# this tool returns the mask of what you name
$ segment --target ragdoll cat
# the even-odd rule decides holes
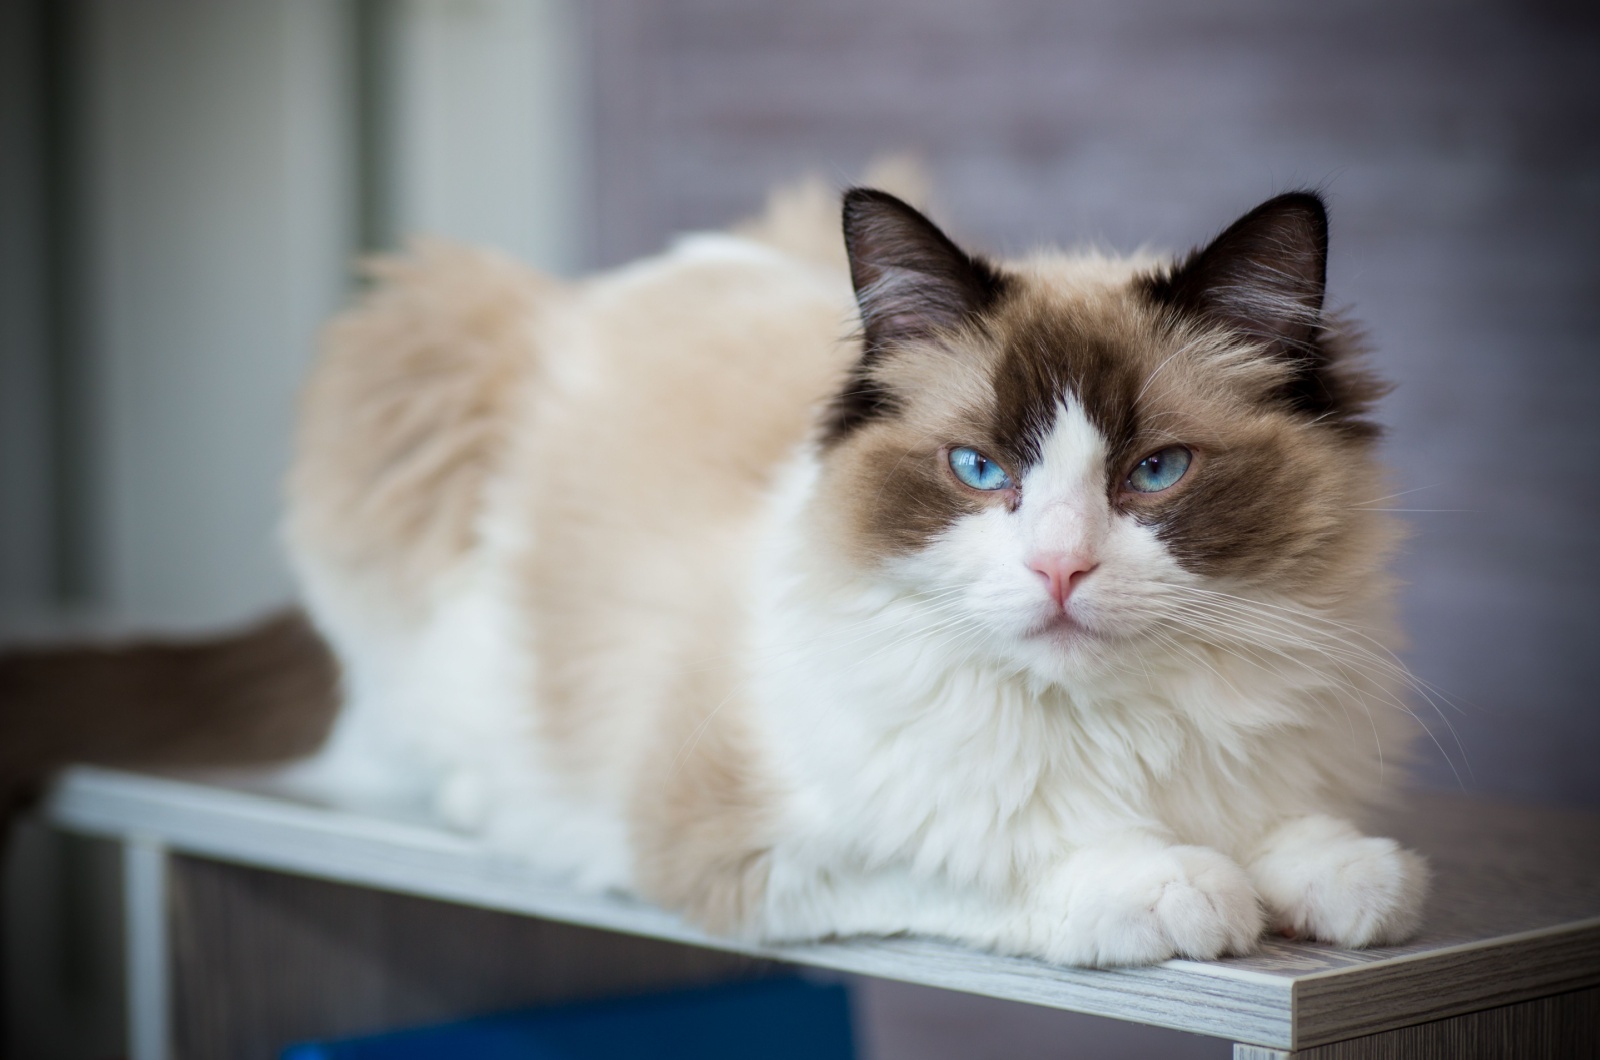
[[[844,195],[844,257],[803,195],[739,235],[696,235],[662,256],[567,286],[485,253],[434,246],[381,266],[379,287],[333,327],[307,392],[289,502],[288,539],[311,615],[341,661],[346,706],[324,751],[294,771],[294,781],[372,804],[425,793],[446,820],[589,886],[636,892],[714,931],[769,941],[912,932],[1062,963],[1116,965],[1250,952],[1266,927],[1349,946],[1396,942],[1416,928],[1428,876],[1421,858],[1350,823],[1381,795],[1412,729],[1393,660],[1387,556],[1396,532],[1370,504],[1384,492],[1368,410],[1381,389],[1360,367],[1344,328],[1323,313],[1326,213],[1311,193],[1273,198],[1181,262],[1047,254],[1002,265],[964,252],[914,208],[884,192],[856,188]]]
[[[1382,757],[1407,741],[1397,667],[1388,660],[1391,525],[1369,505],[1384,492],[1367,411],[1377,392],[1336,323],[1323,315],[1326,214],[1312,194],[1276,197],[1181,263],[1047,255],[1001,265],[964,253],[918,211],[886,193],[857,189],[844,196],[845,265],[774,223],[747,236],[699,235],[656,258],[568,287],[472,252],[437,250],[388,265],[385,285],[337,325],[310,385],[290,495],[289,539],[312,613],[344,664],[349,703],[317,771],[349,793],[432,771],[445,816],[586,884],[635,891],[715,930],[771,940],[910,931],[1070,964],[1123,964],[1248,952],[1266,926],[1353,946],[1399,940],[1416,926],[1427,874],[1419,858],[1348,823],[1384,786]]]

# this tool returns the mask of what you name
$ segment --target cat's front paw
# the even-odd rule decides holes
[[[1216,851],[1200,846],[1154,846],[1087,848],[1070,859],[1059,880],[1067,916],[1057,926],[1045,957],[1063,963],[1104,966],[1148,964],[1173,957],[1205,959],[1254,951],[1263,928],[1262,910],[1248,876],[1235,862]]]
[[[1403,942],[1417,930],[1430,876],[1424,859],[1390,839],[1364,836],[1348,822],[1325,816],[1309,816],[1283,824],[1270,836],[1247,869],[1266,905],[1274,928],[1289,936],[1314,938],[1351,948]]]

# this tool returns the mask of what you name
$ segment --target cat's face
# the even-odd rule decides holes
[[[1044,259],[1003,270],[965,255],[911,207],[880,193],[857,191],[846,197],[846,234],[863,314],[865,353],[825,424],[820,495],[856,568],[926,601],[930,617],[964,631],[975,647],[1048,678],[1067,678],[1088,664],[1125,662],[1129,644],[1237,638],[1274,619],[1273,607],[1320,608],[1360,588],[1382,560],[1383,529],[1366,507],[1382,492],[1370,451],[1375,431],[1362,417],[1378,391],[1322,317],[1325,223],[1321,203],[1307,194],[1273,199],[1178,267],[1154,269],[1096,259]]]

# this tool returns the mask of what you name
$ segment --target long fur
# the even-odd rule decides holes
[[[1389,791],[1414,730],[1384,568],[1396,531],[1371,504],[1383,492],[1368,413],[1378,391],[1346,329],[1321,308],[1326,219],[1314,195],[1274,199],[1183,262],[1057,254],[999,264],[965,253],[912,207],[880,191],[847,196],[845,254],[838,252],[836,211],[813,190],[778,196],[770,214],[733,234],[689,237],[661,256],[566,286],[477,250],[433,246],[380,266],[381,285],[334,326],[308,388],[286,532],[312,617],[341,660],[346,701],[323,751],[292,769],[291,781],[349,804],[423,802],[447,822],[592,887],[633,891],[719,931],[772,940],[913,931],[1057,961],[1111,965],[1249,951],[1267,927],[1356,946],[1401,939],[1416,926],[1428,877],[1421,859],[1356,824]],[[1178,485],[1148,496],[1128,486],[1140,459],[1181,444],[1194,461]],[[947,454],[975,446],[1008,472],[1005,489],[977,492],[955,479]],[[1040,580],[1041,564],[1074,565],[1070,598]]]
[[[592,885],[640,892],[715,929],[772,938],[912,930],[1069,962],[1120,963],[1248,950],[1265,924],[1357,945],[1401,937],[1415,924],[1427,876],[1419,859],[1349,823],[1385,796],[1413,728],[1392,643],[1385,562],[1394,531],[1362,502],[1382,492],[1364,416],[1375,388],[1321,302],[1321,204],[1306,196],[1269,204],[1186,265],[1057,255],[998,267],[967,256],[898,199],[859,197],[848,271],[800,235],[806,196],[779,198],[774,218],[745,228],[754,237],[696,236],[662,256],[539,298],[517,283],[462,292],[506,326],[453,372],[517,364],[497,399],[459,412],[427,404],[441,377],[380,392],[434,418],[430,445],[447,449],[455,433],[505,439],[487,478],[461,470],[479,505],[472,537],[433,585],[376,608],[354,571],[292,512],[293,545],[319,619],[351,669],[353,698],[320,771],[323,784],[360,773],[365,748],[401,749],[394,777],[425,777],[443,817]],[[1036,541],[1087,541],[1104,568],[1074,606],[1099,635],[1041,642],[1026,629],[1040,592],[1021,559]],[[449,336],[463,310],[438,300],[465,265],[402,267],[442,317],[418,323],[422,300],[380,295],[355,313],[378,335],[386,314],[411,331]],[[1195,446],[1199,467],[1176,501],[1105,494],[1132,459],[1175,438]],[[952,487],[939,445],[982,441],[1017,469],[1022,497],[1008,508]],[[303,475],[359,496],[365,468],[327,446],[302,450]],[[396,364],[341,324],[329,362]],[[312,413],[374,423],[358,386],[350,404]],[[1313,416],[1297,396],[1318,385],[1338,404]]]

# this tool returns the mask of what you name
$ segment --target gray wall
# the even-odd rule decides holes
[[[1425,749],[1426,782],[1600,804],[1600,718],[1589,602],[1600,560],[1588,543],[1600,502],[1600,433],[1590,426],[1600,387],[1593,335],[1600,334],[1598,18],[1577,4],[1408,3],[1133,0],[817,0],[804,4],[695,0],[593,0],[586,43],[565,0],[374,0],[208,3],[203,0],[0,0],[0,221],[0,616],[77,595],[139,623],[195,625],[240,618],[288,593],[271,528],[296,383],[318,320],[344,296],[349,253],[416,227],[500,243],[553,267],[615,262],[659,246],[673,230],[720,223],[754,208],[768,183],[813,168],[844,182],[876,151],[913,148],[928,157],[952,229],[994,250],[1079,240],[1188,247],[1266,195],[1307,183],[1327,190],[1334,211],[1333,298],[1357,306],[1398,389],[1385,405],[1397,497],[1415,531],[1402,561],[1413,669],[1453,701],[1430,717],[1445,751]],[[29,74],[40,11],[59,11],[56,49],[73,61]],[[37,123],[53,115],[69,125],[41,138]]]
[[[1426,715],[1444,750],[1425,745],[1419,775],[1427,783],[1600,805],[1600,652],[1593,647],[1600,554],[1592,545],[1600,504],[1600,252],[1600,19],[1592,5],[1552,3],[1435,3],[1130,0],[1066,3],[1049,0],[829,0],[793,5],[716,0],[604,0],[597,10],[597,248],[608,263],[654,248],[673,230],[718,223],[755,207],[767,183],[810,167],[846,182],[874,151],[919,149],[936,175],[937,201],[954,231],[994,250],[1092,239],[1126,250],[1144,242],[1179,250],[1204,239],[1260,199],[1307,184],[1327,192],[1333,215],[1331,298],[1354,306],[1370,328],[1382,371],[1399,385],[1383,409],[1399,507],[1415,531],[1400,563],[1414,672],[1449,696]]]
[[[585,245],[583,96],[585,63],[577,14],[568,0],[0,0],[0,626],[31,626],[66,609],[99,625],[193,629],[241,619],[287,600],[293,591],[275,536],[295,395],[323,321],[351,294],[357,252],[391,248],[414,233],[490,242],[558,272],[574,269]]]

